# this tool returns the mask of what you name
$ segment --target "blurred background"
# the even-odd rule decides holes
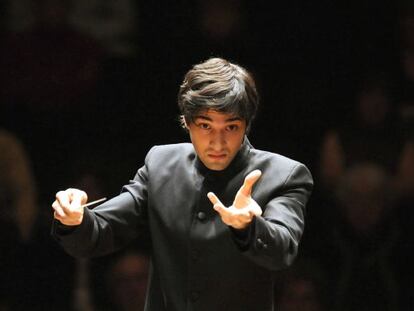
[[[0,3],[0,237],[0,310],[142,310],[147,278],[149,245],[146,238],[123,251],[108,257],[81,261],[67,256],[50,237],[51,207],[56,192],[71,186],[85,189],[91,200],[116,195],[141,165],[151,145],[188,141],[187,134],[179,127],[176,94],[185,73],[193,65],[213,56],[223,57],[249,69],[255,77],[261,97],[261,107],[249,137],[254,147],[286,155],[306,164],[314,175],[315,189],[308,207],[306,227],[298,259],[292,268],[276,275],[275,296],[281,311],[356,310],[414,310],[410,286],[413,273],[411,231],[413,223],[414,160],[414,2],[401,0],[344,2],[323,0],[274,2],[229,0],[190,1],[74,0],[5,0]]]

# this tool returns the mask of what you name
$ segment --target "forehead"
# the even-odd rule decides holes
[[[194,120],[200,119],[207,120],[214,122],[226,122],[243,121],[243,119],[239,116],[233,113],[221,112],[214,110],[206,110],[200,112],[194,116]]]

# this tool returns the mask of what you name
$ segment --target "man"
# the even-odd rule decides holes
[[[152,147],[133,181],[124,187],[120,195],[92,210],[81,207],[88,200],[85,192],[75,189],[58,192],[53,205],[56,222],[52,232],[69,253],[75,256],[95,256],[105,254],[121,247],[144,230],[149,230],[152,246],[151,272],[145,310],[273,310],[273,279],[271,271],[279,270],[291,264],[296,254],[304,226],[305,206],[312,189],[312,177],[304,165],[279,155],[254,149],[246,137],[257,109],[258,97],[254,81],[246,69],[219,58],[213,58],[193,67],[186,75],[178,95],[183,125],[189,132],[192,143]]]

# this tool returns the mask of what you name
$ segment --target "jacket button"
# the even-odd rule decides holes
[[[267,249],[267,244],[263,242],[259,237],[256,241],[257,243],[257,248],[261,250],[262,249]]]
[[[197,217],[200,221],[205,221],[207,217],[205,213],[203,212],[198,212]]]

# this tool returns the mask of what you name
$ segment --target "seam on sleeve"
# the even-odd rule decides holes
[[[291,170],[285,180],[283,184],[282,189],[284,189],[287,183],[290,179],[293,173],[296,169],[296,168],[300,166],[301,164],[299,164],[299,163],[295,165]]]

